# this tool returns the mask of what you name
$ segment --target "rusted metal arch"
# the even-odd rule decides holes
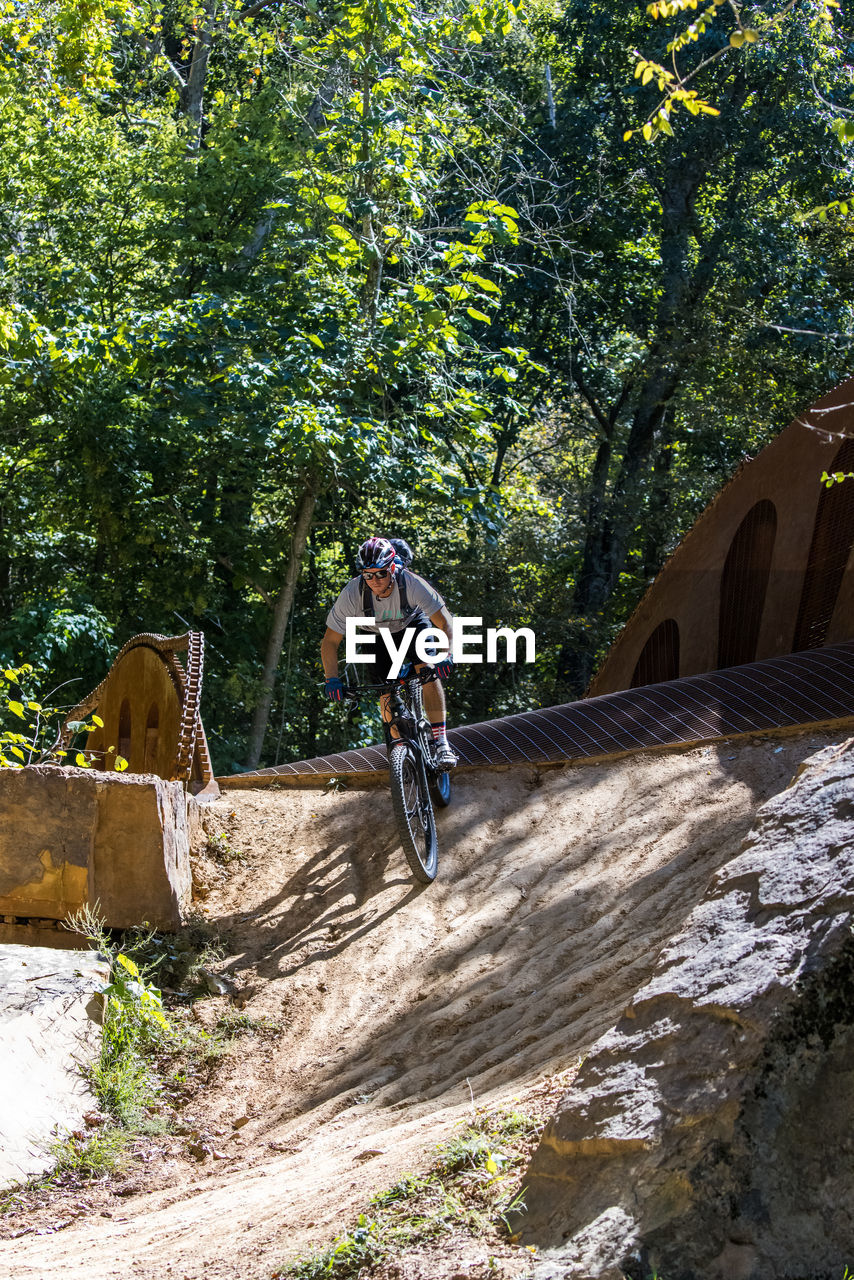
[[[212,769],[200,714],[201,693],[204,668],[204,634],[199,631],[191,631],[178,636],[168,636],[157,633],[141,633],[129,639],[116,656],[108,674],[90,694],[76,705],[66,716],[56,746],[66,748],[73,734],[68,724],[86,719],[95,711],[103,699],[112,671],[132,649],[143,647],[153,650],[160,657],[172,681],[181,709],[180,724],[171,779],[189,782],[194,755],[198,756],[203,776],[212,778]],[[176,654],[186,652],[186,666],[182,666]]]
[[[547,765],[598,759],[637,751],[685,745],[765,731],[854,720],[854,641],[835,645],[654,685],[649,685],[451,730],[448,735],[464,769],[517,764]],[[322,785],[334,776],[359,785],[376,785],[387,770],[385,746],[375,746],[217,779],[222,788],[246,788],[270,785],[299,786]]]

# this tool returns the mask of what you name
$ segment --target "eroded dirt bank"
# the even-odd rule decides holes
[[[284,1024],[278,1039],[241,1039],[236,1053],[221,1060],[211,1085],[188,1104],[189,1121],[215,1135],[222,1159],[196,1162],[173,1148],[102,1216],[84,1215],[48,1235],[27,1234],[0,1244],[0,1270],[15,1277],[176,1277],[259,1280],[310,1246],[328,1243],[373,1190],[428,1162],[434,1146],[478,1105],[508,1103],[553,1074],[569,1071],[647,978],[660,948],[682,923],[714,870],[735,854],[759,804],[786,786],[800,761],[826,743],[846,736],[811,734],[633,758],[535,775],[529,768],[461,777],[452,807],[440,815],[440,879],[428,889],[414,888],[392,831],[387,793],[234,792],[216,804],[230,843],[248,855],[210,888],[203,911],[220,928],[228,954],[221,968],[237,980],[244,1014]],[[205,1002],[209,1018],[226,999]],[[250,1121],[237,1131],[231,1123],[246,1114]]]

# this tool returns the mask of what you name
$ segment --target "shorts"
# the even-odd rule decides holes
[[[359,683],[370,684],[380,684],[388,681],[393,658],[378,631],[374,649],[375,657],[373,661],[357,664]],[[420,662],[416,655],[414,647],[417,636],[423,631],[433,629],[432,623],[422,614],[409,621],[406,629],[413,630],[404,652],[404,661]],[[394,633],[396,646],[399,642],[401,633]]]

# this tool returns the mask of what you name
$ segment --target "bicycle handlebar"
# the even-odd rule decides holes
[[[358,701],[359,697],[364,694],[390,693],[403,686],[413,679],[422,685],[439,679],[435,669],[431,668],[424,672],[412,672],[406,676],[401,676],[393,680],[377,684],[369,684],[359,685],[345,689],[343,696],[345,700]]]

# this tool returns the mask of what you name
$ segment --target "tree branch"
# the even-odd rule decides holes
[[[161,58],[167,69],[176,81],[182,93],[186,87],[185,81],[178,69],[160,48],[161,43],[159,35],[155,41],[150,41],[140,32],[134,31],[132,35],[137,44],[150,55],[151,62],[154,63]]]

